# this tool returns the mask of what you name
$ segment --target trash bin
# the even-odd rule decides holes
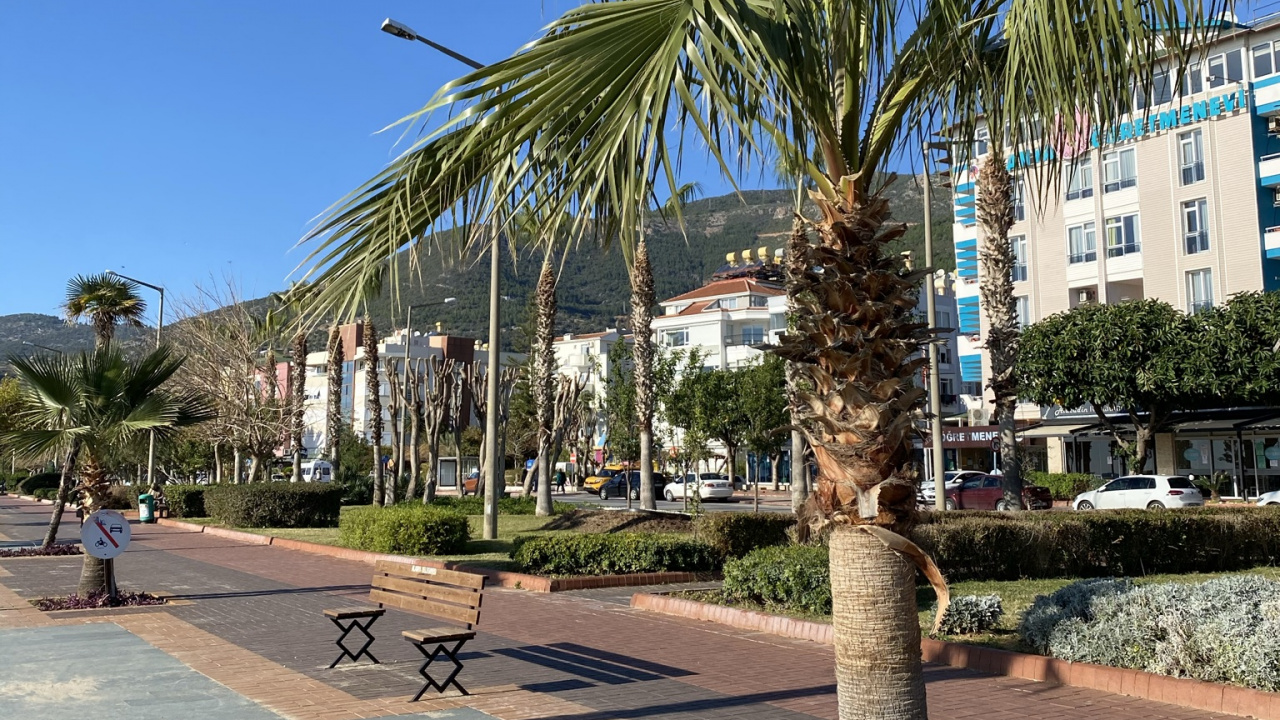
[[[155,523],[155,497],[149,493],[144,493],[139,495],[138,499],[139,509],[139,521],[142,523]]]

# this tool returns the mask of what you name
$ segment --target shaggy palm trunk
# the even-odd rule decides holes
[[[882,252],[884,245],[902,237],[903,225],[886,226],[890,211],[883,197],[864,195],[863,181],[856,177],[842,181],[843,195],[813,196],[822,217],[813,226],[820,244],[796,241],[788,259],[792,328],[782,336],[778,354],[802,367],[798,414],[819,470],[817,487],[800,518],[802,526],[814,528],[835,524],[829,549],[840,718],[907,720],[926,717],[913,570],[900,553],[915,548],[902,538],[915,521],[915,471],[911,461],[914,412],[921,406],[925,393],[913,381],[925,361],[919,351],[928,337],[913,315],[916,289],[925,273],[905,270],[900,255]]]
[[[80,448],[79,442],[73,442],[63,464],[58,491],[54,503],[48,528],[41,547],[46,548],[55,544],[64,508],[74,484],[74,470]]]
[[[327,346],[327,376],[326,455],[332,467],[332,473],[335,480],[339,475],[339,456],[340,444],[339,439],[342,416],[341,397],[343,381],[344,352],[338,325],[333,325],[330,329]]]
[[[789,316],[794,316],[799,309],[797,293],[806,271],[809,242],[804,222],[797,214],[793,221],[793,229],[786,248],[787,310]],[[792,429],[790,441],[790,488],[793,513],[799,514],[811,493],[805,470],[805,440],[801,431]],[[785,365],[786,388],[790,418],[793,427],[799,427],[802,420],[802,401],[799,394],[802,386],[803,374],[801,364],[788,360]]]
[[[391,505],[395,503],[396,478],[387,484],[382,459],[383,422],[379,372],[380,366],[375,327],[371,316],[366,314],[363,326],[363,342],[365,353],[365,392],[367,399],[367,426],[372,446],[373,460],[373,492],[376,504]]]
[[[652,310],[655,300],[654,281],[646,243],[642,236],[636,247],[631,277],[632,287],[632,320],[634,339],[633,355],[637,435],[639,440],[640,504],[643,509],[656,510],[656,501],[653,485],[652,443],[654,413],[656,401],[653,380],[654,351],[652,337]]]
[[[988,320],[985,344],[991,364],[991,379],[989,385],[992,391],[1000,429],[999,442],[1002,474],[1003,504],[1006,509],[1022,509],[1022,481],[1015,432],[1015,416],[1018,394],[1015,372],[1019,335],[1012,276],[1014,261],[1008,233],[1014,221],[1013,179],[1006,167],[1002,153],[994,146],[980,170],[976,214],[983,236],[980,258],[980,295]]]
[[[554,410],[553,403],[553,379],[556,371],[554,349],[555,315],[557,310],[556,287],[556,278],[551,262],[551,253],[545,256],[535,295],[537,313],[534,349],[534,367],[533,388],[537,426],[537,457],[536,461],[537,483],[536,515],[540,517],[550,516],[552,511],[552,488],[551,478]]]
[[[290,381],[291,413],[291,444],[293,449],[292,468],[292,482],[302,482],[302,463],[304,424],[305,385],[307,346],[306,332],[300,331],[293,337],[292,348],[292,359]]]
[[[83,514],[86,518],[92,513],[104,507],[107,492],[109,488],[109,481],[105,469],[90,455],[84,464],[82,475],[83,484],[82,501]],[[83,556],[82,572],[77,592],[82,597],[107,591],[105,564],[103,560],[93,557],[86,552]]]

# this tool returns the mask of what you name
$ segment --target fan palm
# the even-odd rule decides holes
[[[503,208],[530,199],[550,238],[567,223],[570,235],[616,237],[633,264],[645,259],[646,209],[656,193],[675,194],[685,141],[696,137],[726,175],[781,155],[802,173],[816,209],[791,260],[792,325],[778,352],[800,367],[800,419],[820,473],[811,507],[817,524],[831,526],[831,570],[841,718],[913,718],[925,716],[913,561],[924,556],[901,536],[914,522],[915,477],[910,462],[912,418],[923,396],[911,381],[921,365],[918,350],[931,336],[913,317],[916,289],[927,271],[911,272],[884,246],[902,235],[881,192],[891,177],[883,172],[908,133],[945,104],[956,109],[957,133],[968,133],[986,102],[1005,106],[1004,120],[1057,117],[1061,109],[1084,108],[1104,127],[1126,110],[1134,77],[1145,83],[1159,53],[1186,54],[1198,33],[1169,28],[1201,27],[1197,0],[968,0],[611,0],[573,9],[511,57],[446,85],[409,123],[421,122],[434,111],[455,110],[446,121],[331,211],[315,229],[314,273],[325,284],[313,311],[349,313],[358,306],[360,288],[390,256],[426,237],[455,211],[477,239],[502,222]],[[975,70],[997,47],[1001,63],[986,94]],[[1084,119],[1068,111],[1062,121],[1064,132],[1077,133]]]
[[[138,287],[135,283],[107,274],[77,275],[68,282],[63,310],[68,322],[73,323],[87,317],[93,328],[97,344],[101,345],[112,342],[117,325],[142,326],[142,319],[146,309],[145,303],[137,292]]]
[[[91,353],[10,359],[24,393],[23,426],[7,435],[7,443],[20,455],[33,459],[53,456],[64,458],[78,476],[83,508],[86,514],[102,509],[111,483],[106,465],[112,452],[154,431],[162,434],[209,418],[202,404],[190,396],[171,393],[165,387],[184,361],[164,346],[135,361],[126,358],[119,350],[106,345]],[[81,595],[99,592],[106,588],[102,562],[86,554],[79,589]]]

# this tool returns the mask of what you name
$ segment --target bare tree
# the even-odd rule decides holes
[[[409,474],[405,499],[417,498],[420,464],[419,446],[421,439],[423,404],[422,396],[423,392],[423,361],[417,358],[408,368],[408,385],[406,403],[406,414],[410,425],[402,432],[409,432],[407,455]]]
[[[425,437],[427,466],[425,483],[424,502],[431,503],[434,499],[438,484],[439,438],[444,422],[456,400],[459,408],[462,393],[457,367],[453,359],[444,359],[433,355],[425,363],[421,393],[418,398],[421,409],[420,414],[423,433]]]
[[[401,457],[403,452],[404,426],[400,418],[402,411],[406,404],[406,397],[408,390],[403,382],[401,374],[404,361],[391,358],[384,363],[385,375],[389,386],[388,399],[388,412],[390,419],[390,428],[392,455],[391,466],[398,468],[404,466]],[[398,479],[390,481],[387,485],[393,485]],[[376,493],[381,498],[387,490],[382,493]],[[380,460],[380,452],[376,457]]]

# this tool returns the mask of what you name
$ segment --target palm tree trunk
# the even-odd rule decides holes
[[[775,453],[775,454],[769,456],[771,475],[771,489],[776,493],[780,488],[780,477],[778,465],[779,464],[780,454]]]
[[[74,470],[80,447],[79,442],[73,442],[63,465],[58,491],[55,499],[48,528],[41,547],[48,548],[56,542],[57,537],[64,508],[74,484]]]
[[[636,246],[631,278],[632,284],[632,320],[634,339],[633,355],[637,435],[639,439],[640,505],[642,509],[656,510],[656,499],[653,486],[652,447],[653,433],[653,422],[656,400],[653,378],[654,351],[652,336],[652,308],[655,302],[654,281],[646,243],[643,235]]]
[[[793,317],[800,309],[797,293],[808,270],[807,260],[810,243],[805,225],[798,213],[793,220],[793,229],[786,249],[787,307],[788,315]],[[806,470],[805,453],[805,439],[801,431],[792,429],[790,448],[790,488],[793,513],[799,514],[808,499],[810,491]],[[800,390],[803,379],[802,366],[797,362],[787,361],[785,365],[786,388],[790,418],[793,426],[799,428],[802,421]],[[801,536],[806,532],[802,527]]]
[[[306,375],[307,337],[306,332],[300,331],[295,336],[292,343],[292,359],[290,385],[292,403],[291,412],[291,444],[293,449],[292,468],[292,482],[302,482],[302,461],[304,426],[305,382]]]
[[[373,455],[373,492],[376,504],[395,505],[396,478],[387,484],[381,457],[383,434],[383,422],[379,368],[380,368],[376,330],[371,316],[366,314],[362,329],[365,354],[365,392],[367,399],[367,423]]]
[[[538,480],[536,506],[536,516],[547,517],[552,513],[551,453],[554,417],[553,396],[553,380],[556,369],[554,350],[555,316],[557,309],[556,280],[551,253],[545,255],[535,294],[537,313],[534,347],[534,367],[533,388],[537,426],[537,455],[535,464]]]
[[[325,454],[332,467],[333,478],[339,477],[340,428],[342,421],[342,399],[344,352],[338,325],[334,324],[330,329],[327,345],[327,383],[326,442]]]
[[[994,144],[981,169],[975,213],[983,232],[983,242],[980,254],[980,295],[988,320],[988,329],[984,339],[991,365],[991,387],[1000,427],[1000,450],[1004,504],[1010,509],[1022,509],[1022,481],[1015,434],[1015,413],[1018,396],[1015,368],[1019,338],[1019,332],[1012,278],[1014,260],[1008,234],[1014,220],[1013,179],[1006,167],[1002,152]]]
[[[83,480],[82,507],[85,518],[103,507],[108,485],[105,471],[91,455],[84,464],[82,475]],[[107,591],[107,581],[104,561],[93,557],[86,552],[83,557],[82,572],[77,592],[82,597]]]
[[[233,461],[233,484],[241,484],[242,478],[243,455],[241,448],[234,448]]]

